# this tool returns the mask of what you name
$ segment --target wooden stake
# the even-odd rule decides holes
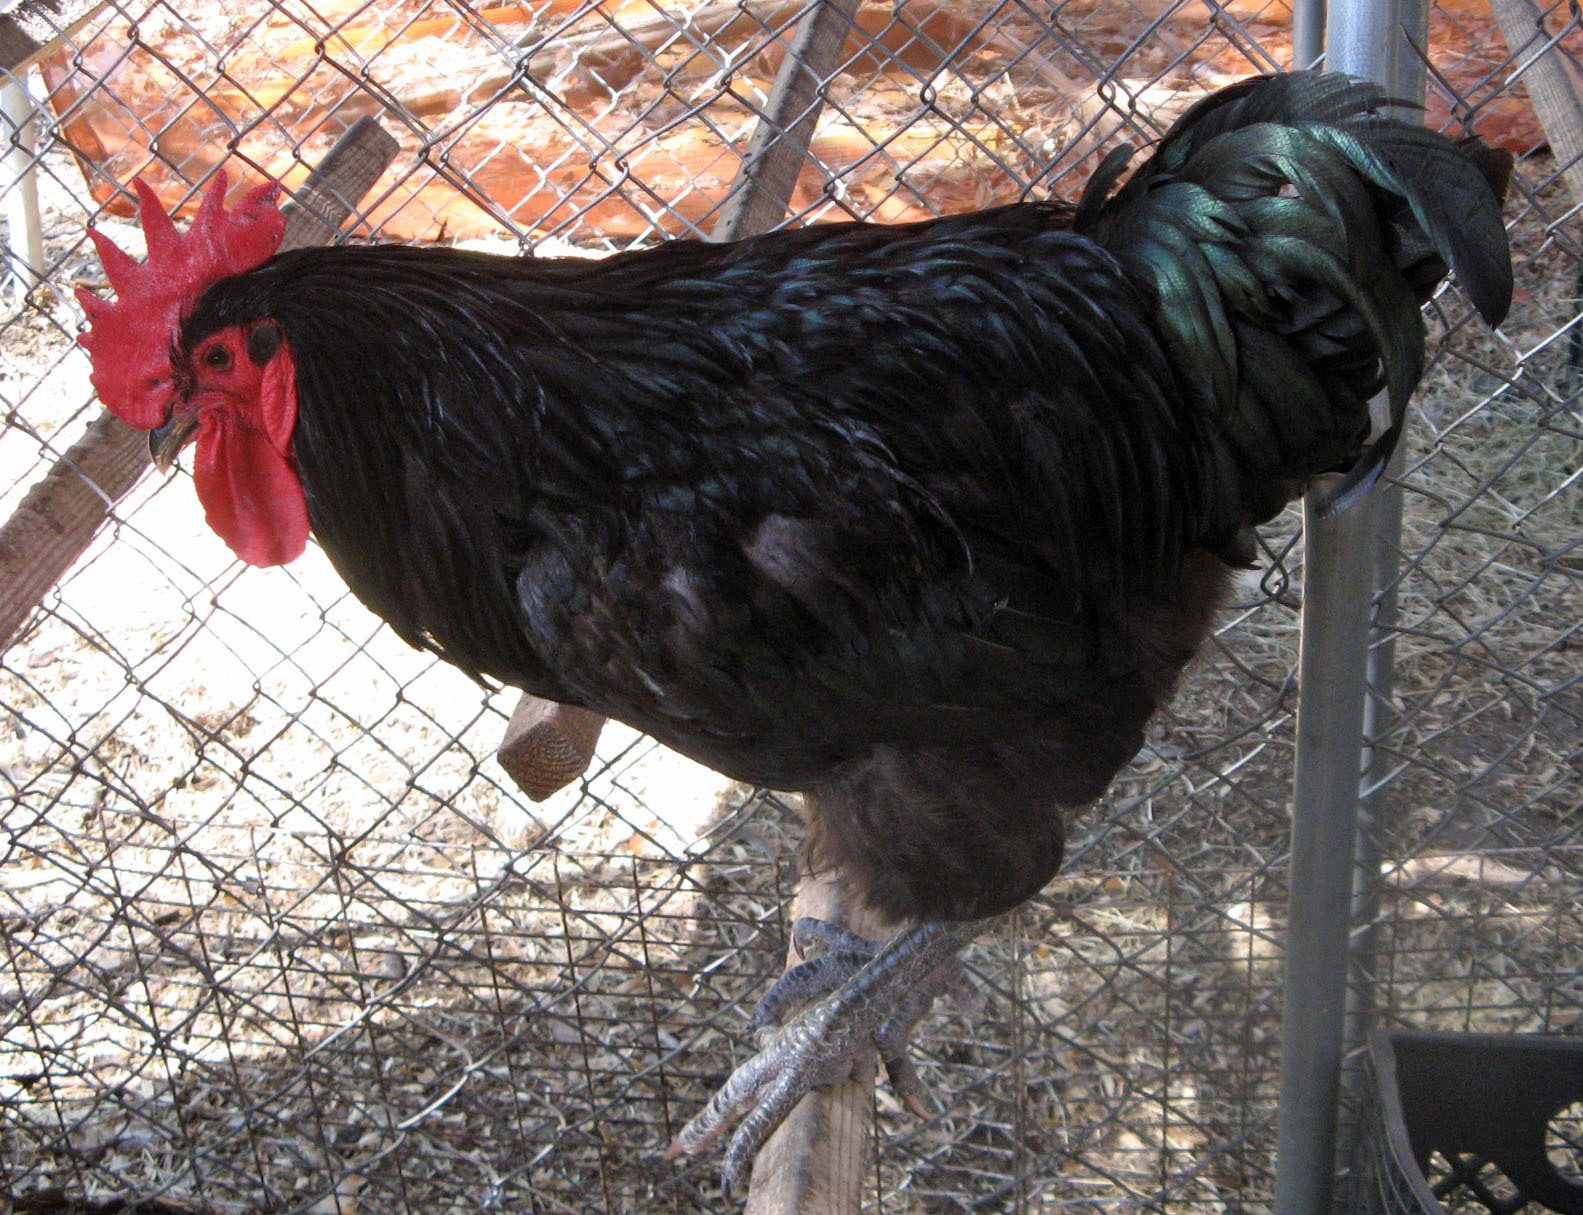
[[[713,235],[718,240],[736,239],[772,228],[784,218],[822,106],[822,86],[839,65],[858,7],[858,0],[815,0],[803,17]],[[845,1084],[811,1091],[774,1132],[755,1160],[746,1215],[856,1215],[861,1210],[865,1155],[871,1118],[876,1062],[871,1051]],[[845,907],[839,890],[827,875],[803,875],[793,906],[792,917],[808,916],[843,924],[859,935],[875,938],[885,935],[883,924]],[[801,961],[793,944],[788,949],[787,968]]]
[[[801,21],[788,54],[777,75],[764,112],[754,130],[748,150],[711,237],[727,242],[770,230],[784,219],[822,108],[822,86],[840,63],[840,56],[853,29],[859,0],[815,0]]]

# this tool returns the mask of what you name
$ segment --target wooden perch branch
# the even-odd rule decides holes
[[[606,718],[585,708],[560,704],[524,693],[510,719],[496,759],[520,790],[533,801],[543,801],[584,773],[592,759]]]
[[[88,546],[116,502],[125,495],[149,466],[145,434],[104,412],[29,492],[0,531],[0,651],[9,646],[22,624]],[[338,141],[286,209],[287,221],[282,250],[328,243],[351,212],[393,160],[399,147],[395,139],[370,117],[357,121]]]
[[[735,240],[771,229],[785,217],[822,105],[821,86],[839,66],[861,0],[814,0],[802,20],[711,237],[718,241]],[[746,1215],[857,1215],[861,1208],[865,1153],[872,1108],[875,1061],[870,1054],[845,1084],[811,1091],[778,1128],[755,1159]],[[602,718],[524,694],[514,713],[498,758],[528,796],[540,800],[583,772],[593,756]],[[863,936],[885,936],[885,925],[845,905],[838,888],[828,877],[803,876],[791,916],[811,916],[844,925]],[[801,961],[793,944],[788,951],[787,968]],[[717,5],[715,9],[736,11],[737,5]]]
[[[769,230],[784,217],[809,147],[821,104],[818,88],[837,65],[861,0],[817,0],[801,23],[711,237],[719,242],[733,240]],[[592,761],[603,723],[598,715],[524,694],[511,717],[496,757],[522,793],[540,802],[582,774]],[[735,20],[743,11],[735,4],[718,4],[692,16],[691,23]],[[650,19],[655,29],[673,30],[670,17]],[[634,36],[635,26],[623,36]]]
[[[810,1092],[772,1135],[755,1161],[745,1215],[856,1215],[861,1209],[868,1129],[871,1119],[877,1061],[872,1050],[859,1062],[852,1077],[842,1084]],[[860,936],[884,940],[891,928],[866,911],[849,909],[831,876],[804,874],[800,879],[789,922],[805,915],[841,924]],[[788,944],[787,969],[803,961],[794,944]]]
[[[1392,887],[1407,889],[1438,885],[1466,884],[1491,889],[1515,890],[1550,879],[1536,868],[1517,868],[1497,858],[1477,853],[1429,853],[1400,862],[1382,866],[1382,879]]]

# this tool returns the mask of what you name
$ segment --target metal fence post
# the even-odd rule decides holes
[[[1346,973],[1361,751],[1372,564],[1359,558],[1375,533],[1376,498],[1328,519],[1320,519],[1311,494],[1303,512],[1307,552],[1303,602],[1287,949],[1283,987],[1282,1052],[1277,1151],[1276,1209],[1284,1215],[1328,1215],[1334,1170],[1336,1116],[1345,1011]]]
[[[1341,1071],[1346,1045],[1372,1013],[1367,974],[1348,970],[1368,961],[1350,947],[1354,921],[1370,914],[1373,880],[1379,869],[1370,825],[1378,812],[1377,751],[1370,745],[1387,725],[1393,651],[1390,636],[1402,515],[1401,490],[1388,482],[1361,504],[1333,519],[1318,519],[1313,495],[1305,504],[1306,568],[1302,618],[1301,687],[1298,721],[1288,945],[1285,975],[1275,1209],[1286,1215],[1327,1215],[1333,1208]],[[1424,69],[1415,49],[1427,45],[1428,8],[1424,0],[1340,0],[1327,11],[1326,66],[1380,82],[1398,99],[1419,101],[1424,87]]]
[[[1346,1051],[1356,1052],[1366,1040],[1376,1014],[1374,983],[1377,970],[1380,854],[1378,827],[1386,804],[1389,760],[1378,744],[1394,723],[1394,667],[1403,524],[1403,494],[1398,479],[1406,460],[1400,447],[1388,465],[1373,504],[1374,531],[1372,537],[1373,614],[1366,666],[1366,687],[1362,728],[1364,748],[1352,881],[1351,936],[1343,1045]],[[1375,76],[1369,64],[1359,64],[1349,70],[1381,80],[1396,98],[1421,103],[1426,87],[1426,66],[1417,49],[1428,45],[1429,0],[1396,0],[1393,18],[1399,37],[1380,39],[1391,54],[1388,75]],[[1364,1077],[1361,1067],[1344,1065],[1339,1116],[1342,1130],[1349,1130],[1348,1110],[1355,1107],[1354,1085]],[[1403,110],[1398,116],[1411,122],[1414,112]]]

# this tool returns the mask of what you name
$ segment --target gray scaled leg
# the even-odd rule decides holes
[[[955,955],[986,926],[984,921],[926,922],[898,933],[877,952],[862,939],[835,928],[829,952],[809,964],[814,969],[799,976],[797,966],[782,981],[792,980],[789,991],[780,995],[781,983],[771,991],[755,1020],[774,1022],[791,1005],[831,985],[831,976],[850,971],[833,990],[779,1029],[764,1029],[759,1052],[735,1070],[707,1106],[679,1132],[668,1153],[673,1156],[703,1151],[737,1123],[721,1164],[724,1193],[744,1193],[755,1154],[808,1090],[846,1080],[862,1050],[876,1047],[898,1094],[917,1114],[927,1114],[922,1084],[905,1050],[909,1036],[938,993],[955,978]],[[835,963],[821,962],[836,954]]]

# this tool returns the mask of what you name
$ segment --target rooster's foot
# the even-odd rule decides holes
[[[793,947],[805,960],[787,970],[758,1003],[753,1016],[753,1024],[759,1031],[784,1024],[792,1013],[834,992],[874,957],[882,942],[860,936],[835,923],[811,917],[801,917],[792,926]]]
[[[929,1111],[922,1082],[906,1051],[909,1036],[934,999],[955,976],[951,964],[958,950],[980,931],[981,923],[926,923],[900,933],[882,948],[820,921],[801,921],[793,928],[803,941],[824,943],[829,951],[787,973],[792,984],[779,996],[780,984],[766,997],[756,1018],[761,1023],[759,1053],[735,1070],[708,1105],[683,1128],[669,1150],[672,1156],[704,1150],[738,1122],[721,1166],[724,1192],[743,1192],[756,1153],[778,1125],[811,1088],[843,1082],[850,1076],[855,1061],[871,1046],[879,1052],[894,1092],[916,1114],[926,1117]],[[787,1009],[829,992],[781,1028],[770,1027]]]

